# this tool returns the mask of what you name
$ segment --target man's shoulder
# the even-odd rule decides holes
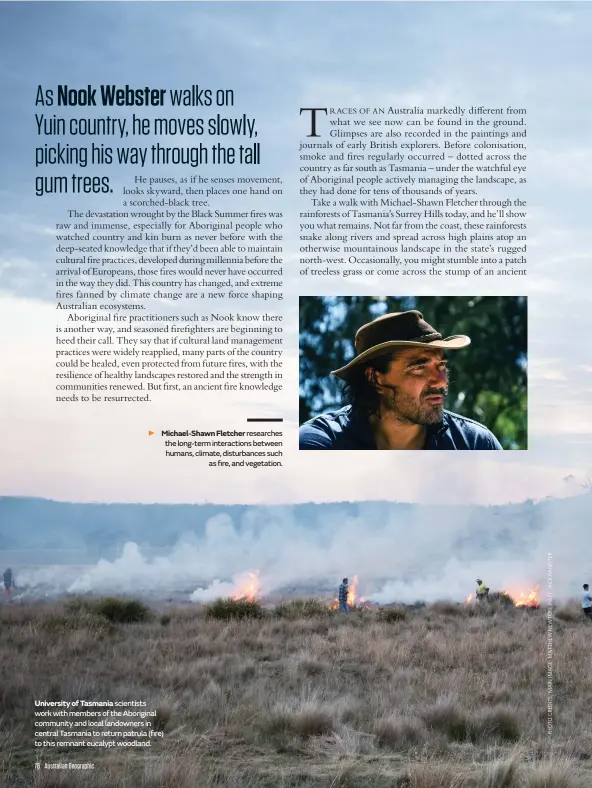
[[[478,430],[482,430],[489,431],[484,425],[477,421],[463,415],[452,412],[453,411],[444,410],[444,418],[454,422],[461,423],[468,426],[468,429],[472,427]]]
[[[465,435],[470,436],[475,442],[474,448],[491,449],[501,450],[502,447],[495,435],[483,424],[471,418],[449,411],[444,411],[444,421],[448,423],[448,426],[454,426],[458,429]]]
[[[351,419],[351,406],[346,406],[339,409],[327,412],[319,415],[309,420],[300,426],[299,431],[299,449],[316,449],[333,448],[337,438],[347,427]]]

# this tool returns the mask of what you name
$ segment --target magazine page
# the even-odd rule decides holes
[[[588,310],[591,6],[580,2],[247,2],[3,2],[0,6],[1,161],[0,246],[0,572],[0,785],[66,788],[276,788],[584,788],[592,782],[588,720],[592,573],[585,536],[591,505]]]

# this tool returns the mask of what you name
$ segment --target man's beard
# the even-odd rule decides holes
[[[442,420],[443,410],[443,403],[431,404],[425,401],[428,396],[441,395],[446,396],[447,392],[446,387],[428,389],[422,393],[419,401],[413,397],[401,391],[399,387],[389,387],[389,393],[387,397],[382,398],[382,407],[389,415],[404,423],[426,426],[437,424]]]

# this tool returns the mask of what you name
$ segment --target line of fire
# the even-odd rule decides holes
[[[470,592],[465,600],[464,605],[483,604],[490,602],[496,602],[517,608],[536,609],[540,608],[540,585],[529,589],[512,588],[494,592],[489,592],[484,600],[479,600],[476,594]],[[243,600],[251,602],[262,601],[263,595],[259,569],[247,573],[237,584],[231,595],[232,599],[236,601]],[[377,609],[382,606],[366,598],[358,595],[359,579],[355,574],[349,584],[347,592],[347,603],[350,611],[357,611]],[[328,610],[339,610],[339,600],[336,598],[326,600]]]

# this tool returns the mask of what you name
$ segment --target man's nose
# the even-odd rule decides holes
[[[434,365],[430,370],[430,382],[433,382],[439,385],[445,382],[447,376],[447,372],[446,368],[439,365]]]

